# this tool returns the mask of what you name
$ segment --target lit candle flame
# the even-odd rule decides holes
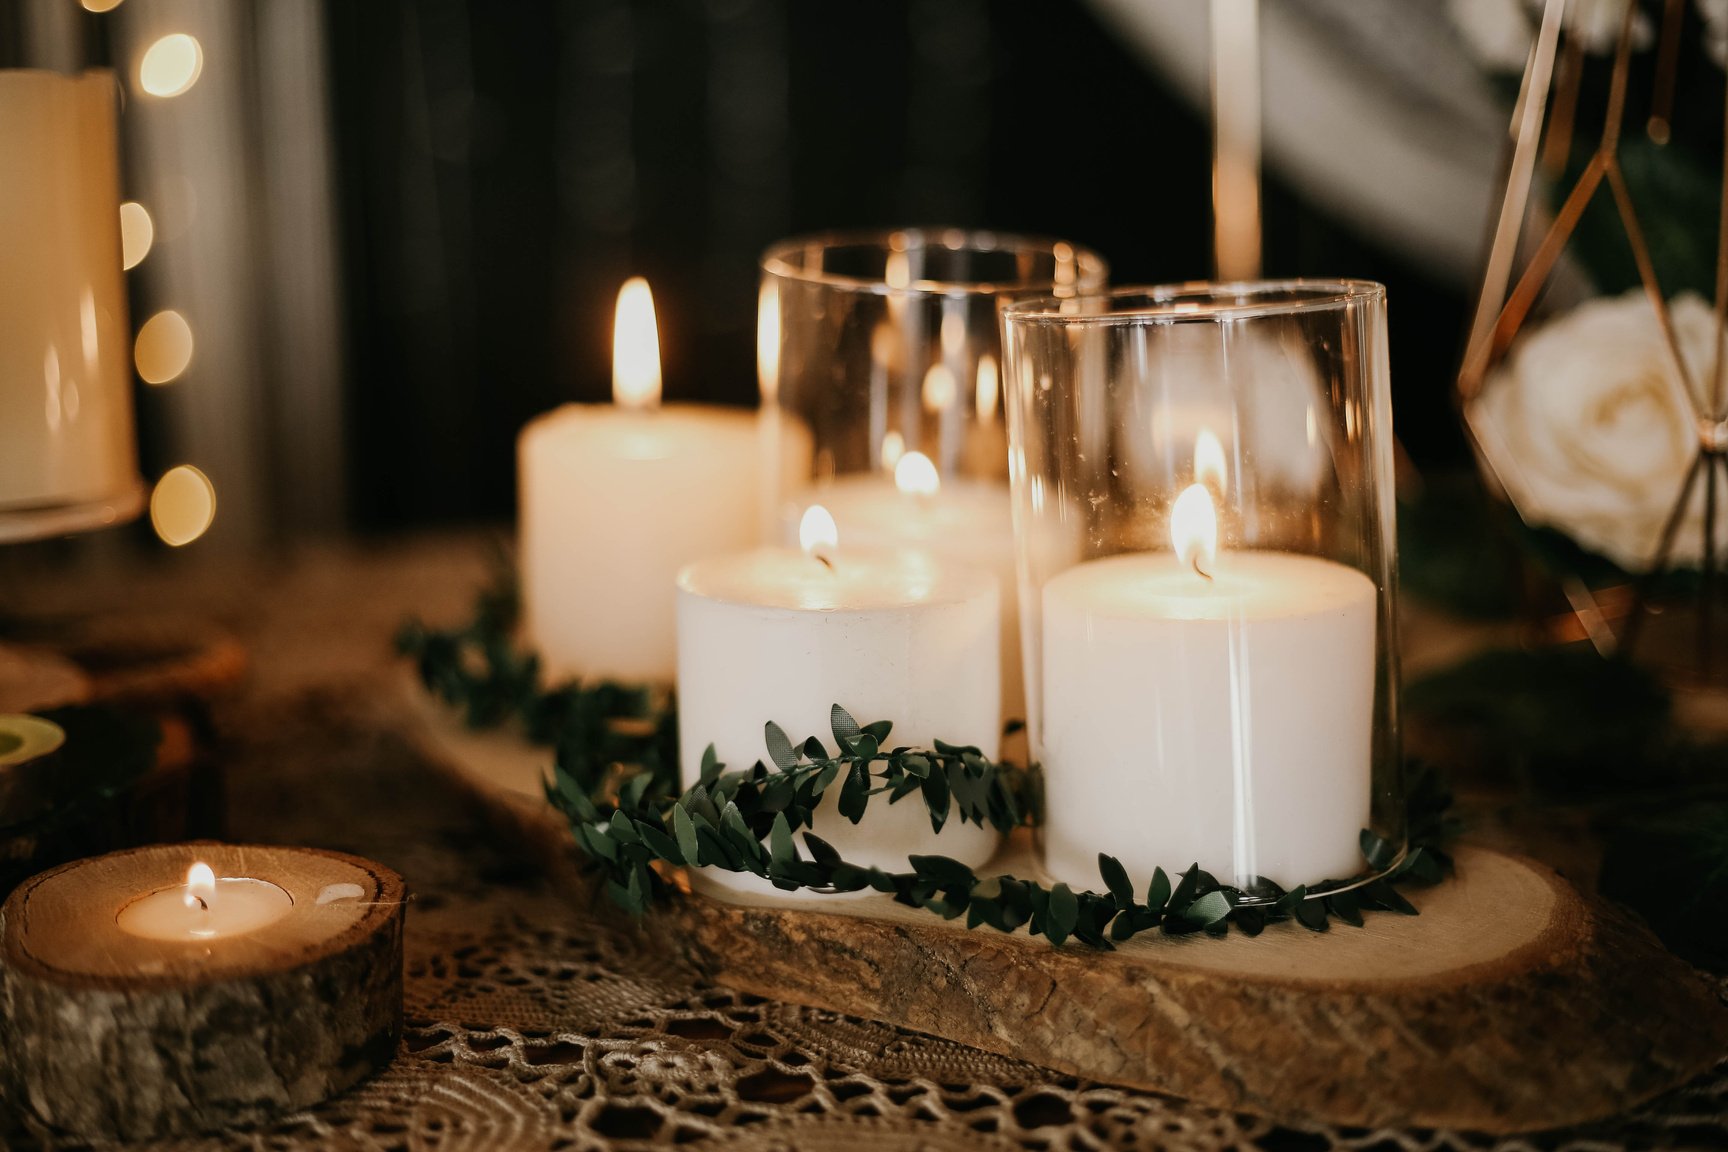
[[[934,463],[923,452],[911,451],[903,454],[895,464],[894,473],[896,486],[901,493],[918,496],[933,496],[940,490],[940,479]]]
[[[827,564],[829,560],[826,554],[836,549],[838,542],[838,532],[836,523],[830,512],[820,504],[813,504],[803,513],[799,530],[800,545],[806,554]]]
[[[1198,435],[1194,453],[1194,478],[1196,483],[1209,485],[1221,496],[1226,490],[1226,461],[1223,448],[1218,438],[1208,429],[1202,428]]]
[[[216,879],[213,871],[209,865],[200,861],[193,864],[187,872],[186,889],[183,895],[184,904],[190,909],[208,910],[215,893]]]
[[[646,280],[640,277],[632,277],[623,284],[618,295],[615,316],[613,350],[613,398],[618,405],[635,409],[653,409],[659,406],[662,389],[662,378],[656,319],[651,291]]]
[[[980,356],[977,369],[975,395],[975,407],[980,424],[989,425],[993,423],[996,414],[999,392],[999,370],[994,357],[987,353]]]
[[[1218,530],[1217,515],[1211,494],[1203,484],[1193,484],[1184,490],[1176,500],[1171,516],[1171,533],[1173,545],[1181,563],[1194,568],[1201,576],[1210,579],[1218,545]]]

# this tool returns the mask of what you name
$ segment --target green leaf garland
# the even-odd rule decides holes
[[[978,747],[935,741],[932,749],[889,745],[889,722],[859,723],[837,702],[830,712],[833,752],[815,735],[798,745],[772,720],[763,727],[768,760],[730,770],[707,748],[695,784],[680,792],[677,764],[676,710],[669,696],[643,687],[604,682],[539,690],[537,657],[517,651],[509,638],[517,613],[515,592],[505,585],[482,594],[473,622],[460,630],[436,631],[411,621],[397,635],[397,649],[414,660],[423,684],[478,728],[520,720],[529,739],[556,747],[544,795],[563,816],[613,903],[636,915],[668,891],[664,867],[716,868],[760,877],[780,889],[834,893],[873,890],[972,928],[1030,932],[1058,946],[1071,939],[1104,951],[1143,932],[1225,934],[1232,925],[1252,937],[1274,922],[1293,920],[1311,930],[1325,932],[1333,919],[1358,927],[1368,909],[1417,914],[1394,884],[1434,884],[1448,872],[1451,862],[1440,849],[1450,797],[1433,776],[1418,776],[1411,793],[1411,848],[1390,873],[1366,884],[1335,880],[1286,891],[1264,879],[1243,888],[1223,884],[1195,864],[1172,880],[1161,867],[1146,880],[1144,901],[1119,859],[1099,853],[1102,893],[1004,875],[980,877],[967,865],[942,855],[911,855],[906,872],[851,864],[813,831],[815,810],[829,790],[838,786],[839,814],[857,824],[873,803],[922,802],[936,834],[953,818],[1006,833],[1040,823],[1045,792],[1041,771],[986,759]],[[1360,846],[1371,869],[1389,865],[1395,848],[1365,829]]]

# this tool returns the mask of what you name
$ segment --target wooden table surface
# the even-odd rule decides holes
[[[190,617],[228,627],[248,645],[253,669],[245,689],[216,709],[229,840],[305,844],[368,855],[402,872],[414,894],[407,925],[407,1037],[392,1069],[350,1095],[264,1128],[160,1146],[192,1149],[600,1149],[667,1145],[761,1149],[1219,1149],[1728,1148],[1728,1065],[1630,1115],[1580,1129],[1502,1141],[1466,1133],[1289,1126],[1082,1081],[902,1029],[716,988],[615,921],[569,902],[407,738],[390,636],[409,612],[436,623],[465,620],[474,591],[488,578],[489,535],[473,532],[233,559],[186,554],[62,570],[52,557],[18,566],[0,586],[0,609],[29,614],[108,611]],[[1593,850],[1565,827],[1532,837],[1543,820],[1477,805],[1480,837],[1514,844],[1584,879]],[[0,1147],[59,1149],[83,1146],[36,1130],[13,1105],[0,1131]],[[1437,644],[1465,651],[1458,629],[1432,625]]]

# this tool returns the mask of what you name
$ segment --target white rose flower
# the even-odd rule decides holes
[[[1704,36],[1706,52],[1718,66],[1728,65],[1728,0],[1697,0],[1697,7],[1704,25]]]
[[[1632,572],[1649,569],[1700,444],[1699,428],[1649,300],[1641,289],[1613,298],[1597,298],[1521,336],[1465,414],[1484,456],[1526,523],[1554,528]],[[1710,307],[1696,295],[1684,294],[1670,302],[1670,311],[1689,376],[1702,389],[1714,362],[1715,322]],[[1703,554],[1704,490],[1701,478],[1695,486],[1669,558],[1671,566],[1699,566]],[[1718,542],[1728,541],[1728,494],[1719,493]]]

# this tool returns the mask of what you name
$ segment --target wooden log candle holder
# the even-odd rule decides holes
[[[313,1105],[383,1068],[394,1055],[401,1031],[403,882],[382,865],[339,853],[296,848],[203,843],[143,847],[73,863],[25,881],[0,908],[0,1007],[5,1023],[0,1062],[9,1095],[54,1128],[91,1138],[140,1139],[259,1122],[279,1112]]]

